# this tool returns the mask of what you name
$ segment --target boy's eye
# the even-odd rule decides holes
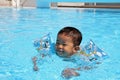
[[[68,44],[57,42],[56,41],[56,45],[61,45],[66,46]]]
[[[63,46],[64,46],[68,45],[64,43]]]

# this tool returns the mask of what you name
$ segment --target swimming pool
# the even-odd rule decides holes
[[[61,59],[55,55],[51,56],[53,61],[51,65],[51,59],[47,58],[45,63],[43,65],[39,65],[41,69],[37,72],[33,71],[33,65],[31,59],[34,56],[38,54],[38,53],[33,45],[33,41],[40,38],[41,37],[45,34],[49,32],[53,33],[52,34],[53,41],[55,41],[57,33],[62,27],[67,26],[74,26],[80,29],[83,35],[83,39],[82,44],[88,40],[91,39],[101,48],[105,49],[104,50],[109,56],[110,57],[105,60],[104,60],[102,64],[100,64],[98,68],[86,71],[80,71],[80,75],[81,76],[72,78],[69,80],[120,80],[120,68],[119,70],[120,64],[120,57],[119,59],[120,53],[119,47],[120,41],[120,13],[120,9],[76,9],[78,10],[70,9],[57,10],[45,9],[20,9],[4,8],[0,8],[0,80],[65,80],[60,76],[61,74],[61,70],[66,67],[70,66],[73,64],[61,61]]]

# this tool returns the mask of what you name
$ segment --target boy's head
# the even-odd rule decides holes
[[[57,55],[61,56],[62,57],[69,57],[75,53],[79,50],[79,46],[82,40],[82,36],[81,32],[77,29],[73,27],[65,27],[59,31],[57,36],[56,47],[56,51]]]

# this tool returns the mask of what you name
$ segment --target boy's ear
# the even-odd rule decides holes
[[[74,49],[74,53],[76,53],[79,49],[80,51],[80,46],[76,46]]]
[[[76,51],[80,50],[80,46],[76,46],[75,49]]]

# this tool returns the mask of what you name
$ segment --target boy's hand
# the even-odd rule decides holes
[[[39,70],[37,66],[35,64],[33,68],[34,71],[38,71]]]
[[[68,79],[75,76],[79,76],[80,74],[74,70],[78,70],[77,69],[71,68],[67,68],[63,70],[62,73],[62,77],[63,77],[67,79]]]

